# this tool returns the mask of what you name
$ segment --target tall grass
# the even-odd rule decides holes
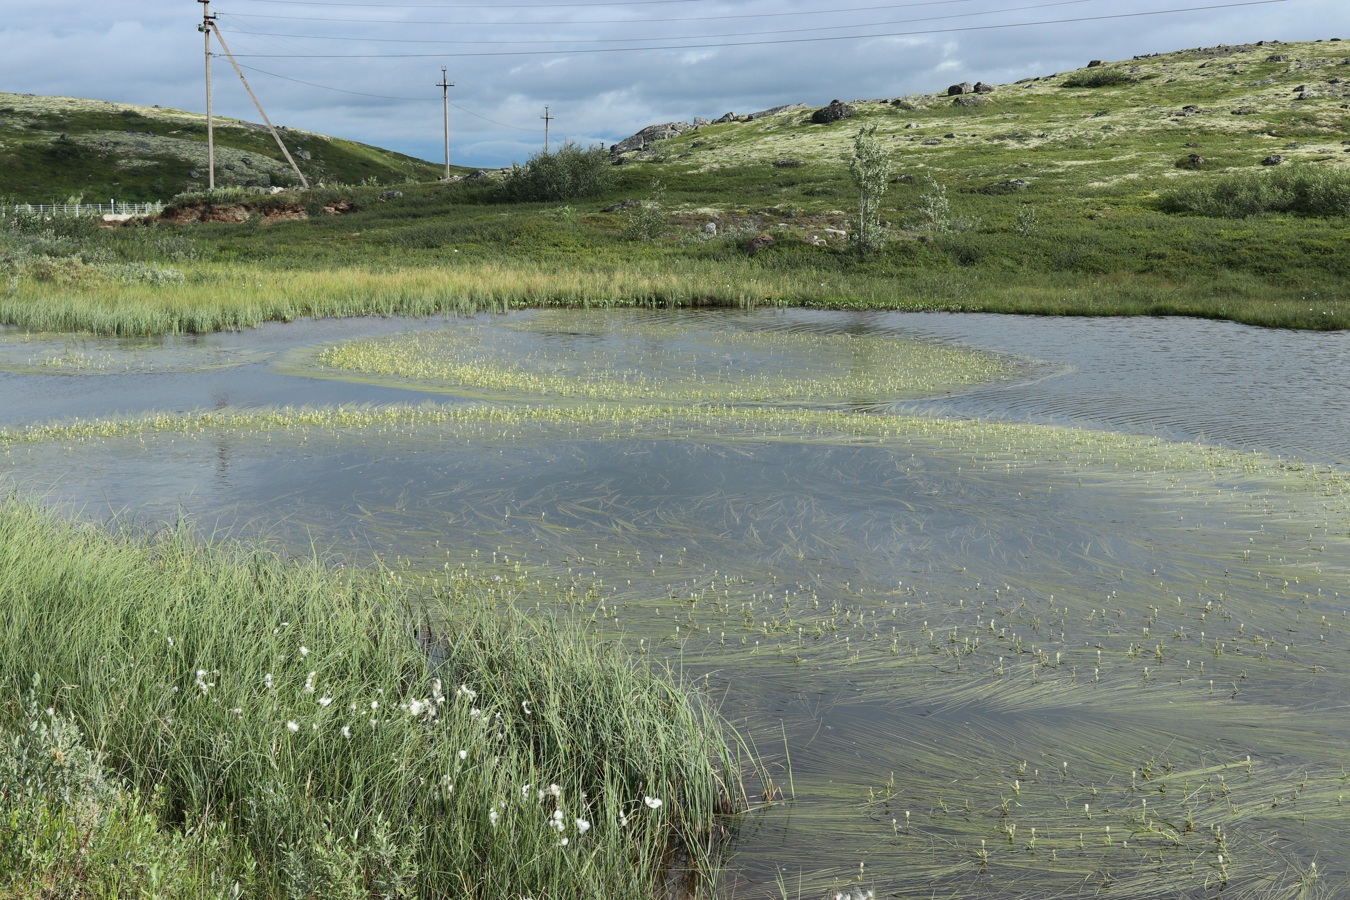
[[[201,882],[252,896],[650,896],[664,883],[677,850],[698,880],[714,878],[723,819],[739,802],[735,760],[716,715],[690,690],[612,650],[579,639],[566,628],[483,606],[473,582],[453,581],[416,612],[397,575],[339,572],[239,547],[204,546],[183,528],[148,537],[117,536],[11,498],[0,501],[0,685],[0,734],[28,735],[44,717],[83,734],[83,771],[119,785],[122,807],[155,812],[154,833],[122,838],[136,847],[192,845]],[[62,821],[76,815],[69,792],[27,797],[8,790],[0,798],[6,817],[34,809]],[[43,856],[0,843],[11,888],[44,876]]]

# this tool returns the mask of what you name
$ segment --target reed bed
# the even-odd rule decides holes
[[[7,821],[43,824],[47,831],[11,833],[0,839],[4,892],[45,884],[63,893],[270,896],[651,896],[676,872],[697,888],[715,879],[724,838],[741,803],[737,759],[723,722],[695,691],[614,649],[578,638],[569,627],[486,607],[479,584],[463,579],[417,606],[397,573],[338,571],[241,547],[205,544],[184,529],[122,538],[7,497],[0,506],[0,670],[6,685],[0,715],[7,744],[3,800]],[[110,851],[133,863],[100,868]]]

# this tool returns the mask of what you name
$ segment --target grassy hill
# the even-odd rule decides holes
[[[204,114],[83,99],[0,93],[0,195],[31,203],[60,202],[73,195],[83,195],[86,200],[152,201],[207,187],[206,118]],[[431,163],[364,144],[287,128],[282,133],[293,156],[311,182],[332,181],[356,184],[369,179],[385,182],[434,179],[442,169]],[[216,118],[216,186],[290,186],[297,183],[295,177],[265,126],[237,120]]]
[[[389,164],[384,177],[356,162],[398,158],[315,136],[292,136],[312,153],[307,165],[351,165],[325,189],[255,200],[250,216],[232,195],[232,220],[86,233],[70,239],[23,238],[0,263],[13,288],[0,296],[0,321],[32,327],[134,332],[231,327],[292,316],[431,312],[487,306],[586,304],[763,304],[1094,315],[1194,315],[1294,328],[1350,328],[1350,85],[1350,45],[1335,40],[1201,48],[1101,64],[953,97],[943,84],[932,94],[853,101],[847,119],[816,125],[811,105],[683,128],[682,133],[598,162],[609,176],[599,192],[529,203],[498,175],[445,184]],[[877,253],[859,255],[846,240],[858,199],[848,168],[856,134],[873,125],[894,170],[880,209],[891,240]],[[33,152],[6,167],[28,166],[55,185],[59,174]],[[155,112],[166,134],[197,122]],[[46,234],[56,225],[29,222],[28,231]],[[49,261],[73,253],[81,267]]]

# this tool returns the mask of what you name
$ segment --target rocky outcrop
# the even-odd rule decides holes
[[[851,117],[855,112],[855,106],[836,99],[826,106],[816,110],[811,117],[811,121],[816,124],[828,124]]]
[[[671,122],[662,124],[648,126],[635,134],[613,145],[609,151],[612,156],[643,150],[655,142],[677,136],[694,127],[685,122]]]
[[[975,85],[969,82],[963,82],[951,85],[947,90],[947,96],[957,96],[975,93]]]

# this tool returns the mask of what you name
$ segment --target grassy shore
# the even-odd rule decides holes
[[[720,841],[741,798],[735,758],[719,719],[693,691],[563,627],[495,608],[488,587],[461,580],[416,601],[393,573],[334,572],[312,562],[288,562],[256,549],[205,545],[184,530],[121,538],[12,499],[0,500],[0,730],[7,749],[0,762],[0,895],[7,896],[292,896],[653,896],[680,862],[695,885],[715,879]]]

